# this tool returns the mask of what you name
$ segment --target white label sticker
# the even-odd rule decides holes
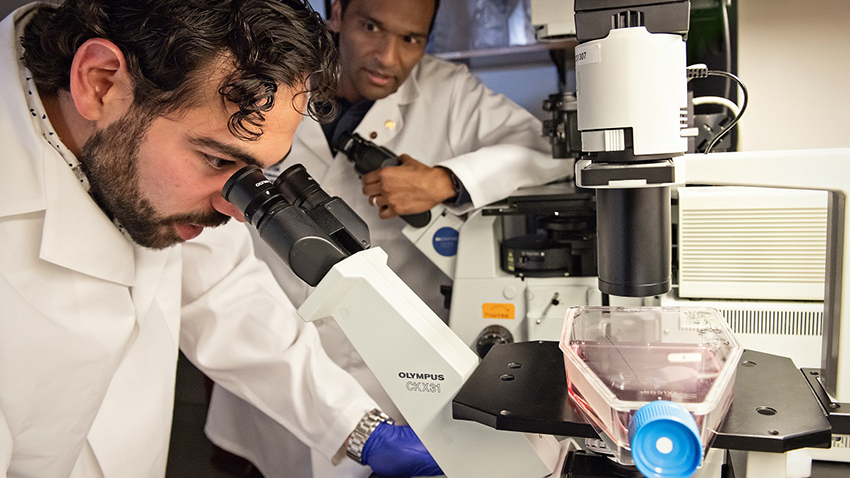
[[[691,353],[685,352],[680,353],[672,353],[668,354],[667,358],[669,363],[698,363],[702,361],[702,355],[697,352]]]
[[[576,66],[597,63],[601,60],[601,49],[599,43],[589,43],[576,47],[575,52],[575,60]]]

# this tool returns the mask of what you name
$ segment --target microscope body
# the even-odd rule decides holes
[[[500,343],[531,340],[558,340],[562,320],[568,306],[603,303],[600,292],[612,296],[608,301],[621,305],[641,305],[671,288],[671,187],[675,180],[672,158],[685,154],[688,145],[686,55],[684,37],[688,29],[689,1],[575,1],[575,33],[579,43],[575,50],[576,96],[568,92],[551,96],[543,106],[553,117],[544,123],[544,134],[550,137],[555,158],[581,157],[576,163],[576,185],[595,190],[595,223],[591,234],[596,235],[595,266],[590,274],[567,269],[543,276],[499,268],[500,244],[508,237],[499,214],[491,211],[515,207],[496,204],[471,213],[460,226],[457,255],[445,272],[453,279],[450,323],[454,331],[478,353],[492,341]],[[564,5],[573,2],[537,0],[532,6],[539,34],[559,32],[564,13],[574,11]],[[414,242],[431,258],[429,241]],[[551,259],[557,251],[540,249],[539,256]],[[580,141],[576,141],[571,130],[577,126]],[[567,195],[545,191],[544,195]]]
[[[554,437],[540,434],[502,432],[471,421],[453,420],[452,399],[478,364],[478,358],[418,296],[388,267],[386,254],[379,248],[369,249],[368,228],[340,199],[328,196],[300,164],[296,164],[283,172],[274,184],[267,180],[260,169],[250,166],[237,171],[224,185],[223,196],[239,208],[261,236],[300,278],[316,287],[297,312],[307,322],[332,316],[445,473],[451,477],[510,478],[520,476],[543,478],[550,475],[564,455],[562,446]]]
[[[850,181],[850,149],[698,154],[687,154],[687,138],[696,134],[687,122],[687,78],[684,40],[688,30],[689,2],[625,0],[606,2],[576,0],[576,70],[578,126],[582,139],[582,157],[576,163],[576,185],[597,190],[599,289],[614,295],[645,296],[669,291],[670,237],[670,189],[690,185],[721,186],[748,186],[829,191],[822,362],[816,389],[825,410],[837,410],[850,399],[850,323],[850,306],[847,299],[848,269],[845,265],[848,222],[846,202]],[[846,434],[850,428],[843,414],[828,413],[833,424],[833,433]]]
[[[674,179],[672,159],[687,152],[687,89],[685,36],[688,30],[689,1],[651,2],[642,1],[596,2],[577,0],[575,6],[578,45],[575,50],[578,126],[582,144],[582,157],[576,164],[576,184],[582,187],[595,188],[597,193],[598,269],[600,291],[617,296],[644,297],[667,293],[671,285],[670,185]]]

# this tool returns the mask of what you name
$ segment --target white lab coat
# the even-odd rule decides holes
[[[314,326],[303,323],[265,265],[255,258],[248,230],[237,222],[206,232],[190,243],[159,251],[140,248],[123,236],[84,190],[64,160],[48,142],[40,123],[24,100],[30,93],[18,60],[21,55],[14,21],[28,9],[24,6],[0,24],[0,116],[0,242],[0,476],[21,477],[148,478],[165,475],[178,347],[206,374],[270,416],[329,458],[335,453],[366,410],[376,406],[354,379],[326,357]]]
[[[491,91],[472,75],[465,66],[454,64],[426,55],[396,93],[374,103],[354,132],[399,154],[406,154],[428,165],[438,165],[451,169],[469,192],[473,202],[460,212],[505,198],[518,188],[550,182],[570,175],[573,162],[551,159],[551,146],[542,135],[542,126],[539,120],[504,96]],[[350,161],[341,153],[333,157],[320,124],[306,118],[298,128],[292,150],[280,170],[296,163],[302,163],[328,194],[343,198],[368,224],[373,245],[382,247],[389,255],[389,266],[439,315],[446,319],[448,315],[439,287],[451,281],[400,232],[406,224],[400,219],[381,220],[362,192],[362,185]],[[288,433],[273,425],[257,425],[256,421],[265,419],[249,406],[224,391],[215,390],[206,429],[213,441],[251,459],[269,478],[282,476],[278,455]],[[356,377],[389,414],[401,419],[398,412],[335,323],[329,321],[318,324],[324,346],[333,359]],[[274,273],[294,303],[301,304],[310,289],[294,276],[255,235],[258,254],[269,262]],[[251,423],[264,432],[260,435],[248,430],[252,427],[233,427],[231,423]],[[309,471],[288,469],[286,476],[309,477]],[[335,471],[330,477],[359,476]]]

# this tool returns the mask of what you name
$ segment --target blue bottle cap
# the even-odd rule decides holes
[[[697,425],[692,415],[680,405],[672,402],[659,400],[651,402],[638,409],[631,421],[629,428],[629,435],[632,457],[639,471],[648,478],[687,478],[693,475],[702,461],[702,446]]]

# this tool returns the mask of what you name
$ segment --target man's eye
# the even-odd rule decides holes
[[[210,155],[204,154],[204,158],[208,165],[214,169],[219,170],[226,168],[236,163],[233,161],[227,160]]]
[[[402,39],[407,43],[414,44],[419,44],[420,42],[419,38],[411,36],[406,36]]]
[[[365,23],[364,24],[364,28],[368,31],[376,31],[378,26],[373,23],[367,23],[369,22]]]

